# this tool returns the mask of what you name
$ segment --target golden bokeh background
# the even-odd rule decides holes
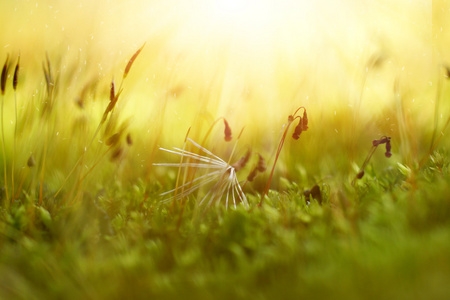
[[[441,66],[450,60],[447,47],[450,36],[447,25],[448,1],[367,0],[315,1],[198,0],[190,1],[55,0],[29,1],[2,1],[0,16],[3,30],[0,36],[1,58],[9,54],[14,58],[20,52],[24,82],[35,81],[24,94],[33,95],[36,88],[44,86],[42,64],[47,54],[59,75],[66,83],[60,92],[75,111],[75,101],[84,87],[95,81],[95,91],[89,96],[92,104],[85,107],[87,111],[101,111],[106,106],[110,81],[113,77],[118,82],[131,55],[145,43],[145,47],[135,63],[125,83],[123,96],[118,106],[123,117],[131,117],[135,135],[145,146],[139,153],[141,158],[156,146],[151,143],[179,146],[190,126],[194,138],[199,137],[216,118],[227,117],[235,133],[245,126],[245,143],[273,155],[282,125],[297,106],[307,106],[311,121],[309,143],[329,153],[339,144],[350,152],[349,156],[356,159],[352,144],[369,141],[377,136],[390,135],[398,137],[394,143],[404,156],[412,149],[420,153],[419,141],[408,138],[405,132],[431,125],[435,107],[436,87],[444,72]],[[286,160],[296,161],[295,154],[286,154]],[[303,155],[314,154],[316,150],[304,150]],[[424,135],[431,133],[431,127],[425,129]],[[303,147],[293,146],[295,152]],[[70,109],[66,114],[77,114]]]

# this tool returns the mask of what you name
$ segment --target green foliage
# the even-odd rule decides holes
[[[376,174],[369,170],[367,177],[352,190],[348,182],[338,189],[322,184],[323,204],[311,198],[308,205],[302,189],[295,183],[288,184],[286,193],[271,191],[265,205],[250,212],[241,207],[225,211],[224,207],[201,214],[192,206],[187,206],[179,226],[180,215],[177,207],[161,203],[157,195],[161,188],[156,184],[147,184],[142,181],[126,189],[119,183],[71,207],[36,206],[30,202],[12,205],[9,210],[2,210],[0,228],[0,275],[0,299],[103,299],[148,298],[228,299],[235,298],[271,299],[275,297],[289,299],[307,298],[378,299],[382,298],[409,299],[443,299],[450,291],[446,283],[450,277],[450,204],[448,200],[450,175],[443,164],[445,155],[435,154],[430,162],[418,175],[424,175],[415,182],[417,189],[404,189],[403,182],[407,179],[399,169]],[[249,195],[249,201],[254,207],[259,201],[258,195]]]

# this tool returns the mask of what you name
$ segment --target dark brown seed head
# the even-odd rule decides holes
[[[130,134],[129,132],[126,137],[127,144],[130,146],[134,143],[133,142]]]
[[[265,171],[267,167],[264,159],[260,154],[258,154],[259,158],[258,157],[258,162],[256,167],[259,172],[263,172]]]
[[[119,148],[118,148],[113,152],[111,156],[111,160],[113,161],[118,159],[122,156],[123,150],[120,146]]]
[[[247,177],[247,181],[252,182],[256,176],[258,172],[258,171],[257,167],[254,167],[251,171]]]
[[[15,90],[17,89],[18,81],[19,66],[20,62],[20,56],[19,54],[18,59],[15,69],[13,79],[13,89]]]
[[[356,176],[357,179],[360,179],[364,176],[365,172],[364,170],[361,170]]]
[[[1,75],[1,92],[3,96],[5,94],[6,84],[8,74],[8,69],[9,55],[8,55],[3,67]]]
[[[316,184],[310,189],[305,190],[303,193],[304,197],[305,195],[305,200],[306,204],[309,204],[310,202],[311,197],[319,202],[320,206],[322,203],[322,197],[320,189],[318,185]]]
[[[145,45],[145,42],[140,49],[138,49],[130,59],[125,69],[123,76],[124,80],[126,78],[130,70],[133,63],[142,50]]]
[[[224,131],[225,137],[225,141],[227,141],[227,142],[232,140],[232,134],[231,129],[227,121],[225,120],[227,119],[224,119],[224,123],[225,127]]]
[[[110,101],[114,101],[115,97],[115,87],[114,78],[111,83],[110,92]]]
[[[308,189],[304,191],[303,194],[306,198],[310,198],[309,197],[311,193],[311,190],[309,189]]]
[[[319,204],[322,204],[322,197],[320,189],[318,185],[317,184],[315,185],[311,188],[311,196],[319,202]]]
[[[235,169],[236,172],[245,167],[247,163],[248,162],[251,155],[251,149],[248,149],[247,153],[242,157],[235,163],[231,166]]]
[[[30,168],[34,166],[35,166],[35,161],[33,156],[32,153],[27,161],[27,166]]]
[[[386,143],[386,149],[385,156],[388,158],[392,156],[391,149],[390,137],[389,139]]]
[[[445,65],[443,66],[445,70],[445,77],[449,79],[450,79],[450,67]]]
[[[391,144],[389,139],[386,143],[386,152],[390,152],[391,150]]]
[[[105,110],[103,115],[102,118],[101,123],[104,123],[106,120],[108,115],[114,108],[122,91],[122,88],[115,96],[113,100],[111,101],[110,102]]]
[[[105,143],[108,146],[115,146],[118,142],[120,139],[121,134],[120,133],[116,133],[114,134],[107,139]]]
[[[302,119],[303,121],[302,126],[303,126],[302,130],[305,131],[308,129],[308,119],[306,110],[305,108]]]
[[[302,133],[303,129],[303,120],[300,116],[300,119],[298,125],[296,126],[293,134],[292,137],[293,138],[296,140],[298,140],[301,133]]]

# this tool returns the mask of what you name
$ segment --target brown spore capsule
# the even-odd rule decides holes
[[[361,170],[356,176],[357,179],[360,179],[364,176],[365,172],[364,170]]]
[[[20,56],[19,54],[18,59],[15,69],[13,77],[13,89],[15,90],[17,89],[18,81],[19,68],[20,60]]]
[[[266,171],[267,165],[266,167],[265,159],[261,156],[263,155],[258,154],[259,158],[258,159],[257,165],[256,167],[259,172],[263,172]]]
[[[235,169],[236,172],[245,167],[245,166],[249,160],[252,151],[249,149],[246,154],[242,157],[235,163],[231,166]]]
[[[1,75],[1,92],[3,96],[5,93],[6,87],[6,83],[8,75],[8,68],[9,56],[8,56],[4,64]]]
[[[300,116],[300,119],[298,125],[295,127],[294,132],[292,136],[293,139],[298,140],[301,133],[302,133],[303,129],[303,120]]]
[[[227,142],[232,140],[232,132],[230,127],[227,121],[225,120],[227,119],[224,119],[224,123],[225,127],[224,132],[225,137],[225,141],[227,141]]]
[[[129,146],[131,146],[133,143],[133,141],[129,132],[126,137],[126,141]]]
[[[110,101],[114,101],[115,97],[115,84],[114,80],[112,80],[110,90]]]
[[[33,156],[34,155],[30,155],[30,156],[27,161],[27,165],[30,169],[31,168],[34,166],[35,166],[36,162],[35,164],[35,160]]]
[[[117,144],[120,138],[120,133],[116,133],[114,134],[107,139],[105,143],[108,146],[113,146]]]
[[[305,131],[309,128],[308,125],[308,119],[306,110],[305,109],[303,114],[302,121],[302,130]]]
[[[258,171],[257,167],[254,167],[247,177],[247,181],[252,182],[256,176],[258,172]]]

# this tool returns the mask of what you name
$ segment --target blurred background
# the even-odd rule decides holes
[[[449,63],[448,1],[366,0],[317,1],[197,0],[190,1],[50,0],[33,1],[12,0],[3,2],[1,11],[0,60],[4,60],[9,53],[12,64],[21,53],[21,88],[18,92],[19,114],[25,128],[30,127],[29,133],[22,136],[23,143],[38,145],[39,138],[30,125],[40,123],[32,118],[45,100],[45,82],[42,65],[48,55],[55,77],[59,78],[57,117],[53,121],[49,140],[50,152],[54,150],[54,168],[47,168],[56,183],[60,182],[71,165],[61,153],[75,152],[71,160],[76,161],[77,152],[69,149],[81,149],[93,132],[108,102],[110,82],[113,78],[119,84],[127,62],[136,50],[146,43],[123,84],[124,89],[115,112],[118,126],[126,127],[134,142],[120,171],[125,177],[162,176],[166,170],[152,171],[152,161],[174,159],[160,156],[156,146],[180,147],[189,127],[192,139],[201,140],[215,118],[226,117],[235,135],[244,127],[238,157],[250,146],[270,161],[278,144],[282,126],[297,107],[306,106],[310,120],[310,129],[297,141],[289,139],[282,154],[278,172],[289,179],[309,184],[328,176],[354,173],[356,164],[361,164],[371,145],[371,140],[386,135],[393,136],[393,159],[385,160],[381,150],[375,158],[377,164],[388,168],[398,162],[412,164],[428,151],[432,132],[436,127],[437,91],[446,92],[444,64]],[[214,128],[208,147],[218,153],[227,153],[229,147],[223,141],[223,128],[221,123]],[[11,131],[14,122],[12,100],[5,103],[5,123]],[[442,100],[438,109],[441,128],[448,115],[448,105]],[[106,164],[99,170],[99,176],[110,177]],[[75,141],[75,132],[83,127],[81,142]],[[23,150],[23,162],[36,149]]]

